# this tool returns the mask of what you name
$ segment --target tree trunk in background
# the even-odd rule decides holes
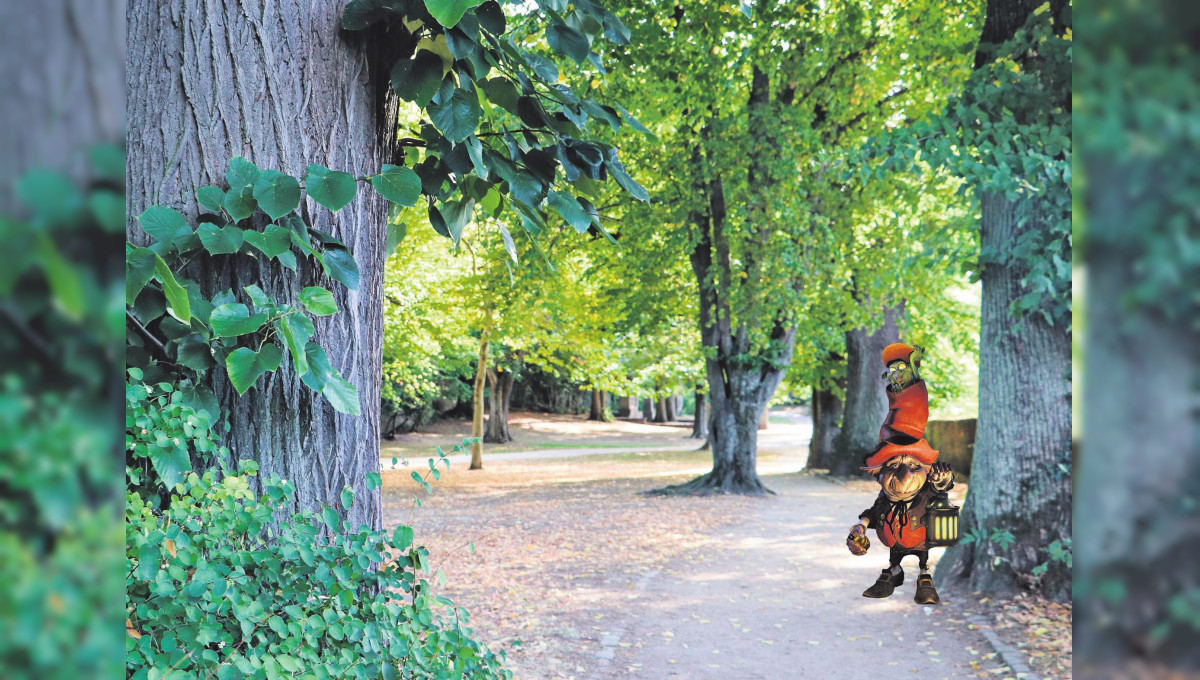
[[[836,440],[833,458],[829,462],[830,474],[842,476],[861,476],[860,468],[864,457],[878,445],[880,428],[888,411],[885,381],[880,377],[884,369],[881,360],[883,347],[898,341],[897,321],[904,314],[904,302],[885,310],[882,324],[876,329],[858,328],[846,333],[846,354],[847,360],[846,395],[843,405],[842,424]]]
[[[228,159],[240,155],[263,167],[302,177],[308,164],[317,163],[360,176],[376,172],[383,164],[393,162],[395,106],[387,93],[388,74],[371,69],[364,45],[347,43],[340,29],[341,1],[192,3],[180,0],[130,0],[127,14],[128,170],[128,236],[139,244],[148,241],[133,218],[154,204],[172,206],[194,220],[198,212],[194,189],[209,184],[224,186]],[[234,458],[251,458],[260,464],[259,480],[277,474],[296,486],[296,505],[313,510],[323,503],[335,507],[354,526],[381,527],[380,491],[367,488],[366,474],[379,471],[379,421],[382,344],[382,297],[386,210],[385,200],[370,191],[360,191],[354,201],[334,215],[306,200],[300,211],[310,224],[346,242],[360,269],[361,283],[353,292],[331,281],[305,257],[294,274],[275,263],[242,256],[203,258],[184,270],[209,295],[231,288],[240,299],[243,287],[255,283],[276,299],[289,300],[304,285],[323,285],[332,290],[341,313],[317,319],[315,340],[327,350],[331,364],[358,388],[361,416],[342,415],[300,381],[289,361],[242,397],[237,396],[223,370],[213,371],[212,388],[232,427],[226,439]],[[344,513],[337,499],[344,485],[353,488],[356,502]]]
[[[1045,560],[1045,550],[1052,541],[1071,536],[1071,480],[1058,466],[1071,461],[1070,393],[1071,338],[1063,326],[1049,326],[1041,316],[1029,316],[1017,332],[1009,310],[1011,302],[1026,293],[1020,281],[1024,273],[1018,264],[1003,266],[990,263],[982,271],[979,414],[969,491],[959,523],[963,530],[977,529],[989,535],[993,529],[1008,530],[1016,539],[1006,550],[989,541],[964,543],[948,549],[936,571],[939,582],[964,592],[1013,593],[1020,584],[1019,579]],[[981,248],[997,252],[1015,241],[1022,230],[1041,226],[1032,218],[1025,227],[1018,227],[1014,206],[1001,195],[986,194],[981,198],[982,228]],[[1051,596],[1064,600],[1070,592],[1070,570],[1059,562],[1043,579],[1043,589]],[[1004,558],[1000,566],[992,564],[995,557]]]
[[[647,422],[652,422],[655,417],[654,400],[651,398],[646,398],[642,400],[642,413],[643,419]]]
[[[960,528],[990,534],[993,529],[1007,530],[1015,539],[1005,550],[992,541],[976,541],[949,548],[937,567],[935,579],[952,590],[998,595],[1013,594],[1036,566],[1046,561],[1046,549],[1052,541],[1071,537],[1071,478],[1058,467],[1071,462],[1071,338],[1065,324],[1050,326],[1041,315],[1029,316],[1018,331],[1009,311],[1011,303],[1027,292],[1020,280],[1026,271],[1018,261],[1003,266],[990,262],[981,268],[982,287],[978,427],[968,493],[960,517]],[[1023,232],[1045,228],[1036,215],[1018,221],[1015,204],[1001,195],[981,194],[981,253],[1005,253]],[[1043,1],[1034,0],[989,0],[980,43],[1000,44],[1011,38]],[[1071,571],[1063,562],[1052,562],[1040,585],[1049,597],[1064,600],[1070,597]],[[1067,0],[1054,0],[1049,11],[1060,17]],[[1068,107],[1072,98],[1067,84],[1057,98]],[[976,69],[992,57],[977,51]],[[1121,473],[1106,468],[1101,476]]]
[[[665,423],[670,421],[670,419],[665,397],[660,397],[656,400],[654,422],[659,423]]]
[[[836,454],[835,442],[840,430],[843,407],[843,401],[831,390],[823,390],[813,389],[812,410],[813,432],[806,469],[829,469]]]
[[[482,335],[478,356],[476,372],[474,380],[472,408],[472,437],[478,439],[470,446],[471,454],[470,470],[483,469],[482,451],[484,396],[484,390],[487,374],[487,363],[489,342],[486,329]]]
[[[602,391],[593,389],[591,392],[590,409],[588,419],[592,421],[604,421],[604,401]]]
[[[665,407],[666,418],[669,423],[678,420],[678,409],[676,408],[675,397],[673,396],[668,396],[663,400],[663,404]]]
[[[488,385],[490,389],[489,412],[484,437],[484,441],[488,443],[506,443],[513,440],[509,429],[509,409],[514,378],[514,372],[495,368],[487,371]]]
[[[699,387],[695,392],[695,399],[694,420],[692,432],[689,438],[700,439],[707,439],[708,433],[708,411],[705,393]]]

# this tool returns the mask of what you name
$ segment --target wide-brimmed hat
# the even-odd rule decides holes
[[[864,469],[878,466],[897,456],[904,455],[911,455],[925,465],[931,465],[937,461],[939,451],[933,450],[926,440],[922,438],[908,444],[899,444],[888,441],[883,441],[869,454],[864,459]]]
[[[903,343],[893,343],[886,346],[882,352],[882,360],[885,366],[896,360],[908,360],[915,348],[911,346]]]

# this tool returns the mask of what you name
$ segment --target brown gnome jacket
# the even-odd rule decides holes
[[[887,390],[889,410],[880,432],[880,444],[864,461],[866,468],[881,464],[897,455],[909,454],[929,465],[936,461],[938,454],[923,438],[928,418],[928,393],[924,381],[920,380],[898,393]],[[938,491],[928,481],[914,497],[905,501],[892,501],[881,491],[872,507],[860,513],[859,518],[868,518],[880,541],[886,546],[917,550],[925,549],[926,530],[924,520],[927,504],[953,487],[953,483],[943,491]]]

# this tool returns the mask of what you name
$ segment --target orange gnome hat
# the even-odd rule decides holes
[[[886,346],[882,352],[882,361],[885,366],[896,360],[908,360],[915,348],[911,346],[903,343],[893,343]],[[919,367],[919,360],[917,364]]]

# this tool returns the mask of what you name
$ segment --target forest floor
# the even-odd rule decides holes
[[[917,567],[906,562],[906,581],[890,599],[873,601],[860,596],[886,564],[886,552],[876,544],[866,557],[853,557],[844,546],[845,532],[878,489],[870,480],[842,482],[802,471],[812,427],[802,409],[774,411],[771,426],[761,433],[758,472],[776,495],[765,497],[650,497],[641,492],[688,480],[711,469],[711,455],[686,437],[691,428],[626,422],[589,423],[580,416],[514,415],[512,446],[485,448],[483,471],[467,471],[465,458],[457,457],[430,495],[418,491],[407,470],[424,468],[433,446],[457,443],[470,423],[444,423],[428,432],[401,437],[383,457],[405,454],[411,467],[385,473],[385,526],[410,523],[448,581],[440,592],[471,612],[477,638],[505,652],[517,680],[640,678],[842,678],[915,676],[928,678],[1015,677],[968,617],[983,612],[1005,643],[1042,653],[1032,671],[1042,678],[1070,678],[1069,608],[1046,615],[1046,603],[1030,602],[1031,609],[989,609],[972,599],[943,595],[944,605],[926,608],[912,602]],[[552,459],[520,456],[565,445]]]

